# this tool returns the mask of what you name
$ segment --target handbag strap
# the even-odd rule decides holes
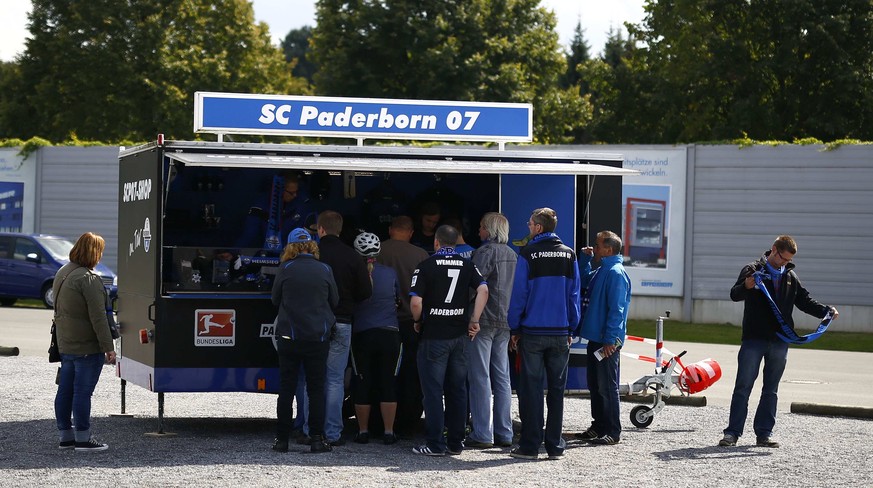
[[[62,279],[60,284],[56,295],[53,302],[53,308],[56,316],[57,306],[59,295],[62,289],[64,282],[70,274],[74,271],[78,269],[83,266],[77,266],[71,270],[66,273]]]

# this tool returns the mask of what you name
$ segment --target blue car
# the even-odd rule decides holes
[[[47,308],[53,308],[54,302],[52,287],[54,276],[60,268],[69,261],[69,253],[73,246],[73,242],[58,236],[39,234],[0,233],[0,305],[11,306],[20,298],[34,298],[41,299]],[[112,298],[117,295],[117,276],[105,265],[98,263],[94,270],[101,278]]]

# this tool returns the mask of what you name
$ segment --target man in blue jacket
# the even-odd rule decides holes
[[[515,459],[537,460],[540,445],[544,442],[549,459],[558,459],[563,456],[566,444],[562,436],[564,390],[566,385],[571,333],[577,328],[580,315],[580,278],[575,251],[563,244],[554,231],[557,225],[557,215],[553,209],[540,208],[533,211],[528,223],[531,239],[519,253],[508,314],[511,337],[510,349],[517,350],[521,358],[518,394],[522,429],[518,447],[509,453]],[[546,379],[548,415],[544,435],[543,375]]]
[[[631,282],[623,266],[621,251],[622,242],[619,236],[609,230],[597,233],[595,247],[583,247],[580,263],[584,291],[582,295],[582,320],[580,326],[580,335],[587,340],[587,380],[590,393],[593,422],[590,428],[575,437],[595,444],[610,445],[619,443],[621,434],[619,388],[618,381],[620,350],[626,335],[626,326],[631,294]],[[600,266],[592,271],[592,257]]]

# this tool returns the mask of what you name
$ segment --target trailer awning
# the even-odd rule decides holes
[[[372,172],[377,171],[394,172],[445,173],[466,174],[543,174],[566,175],[629,176],[640,175],[639,171],[588,163],[524,162],[514,161],[510,162],[475,160],[392,158],[291,156],[238,154],[180,153],[164,153],[169,158],[189,166],[196,166],[226,168],[254,168]]]

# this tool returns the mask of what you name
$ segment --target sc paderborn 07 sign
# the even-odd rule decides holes
[[[194,131],[203,133],[273,135],[322,137],[346,137],[364,139],[392,139],[512,142],[530,142],[532,138],[532,104],[502,103],[318,97],[197,92],[195,96]]]

